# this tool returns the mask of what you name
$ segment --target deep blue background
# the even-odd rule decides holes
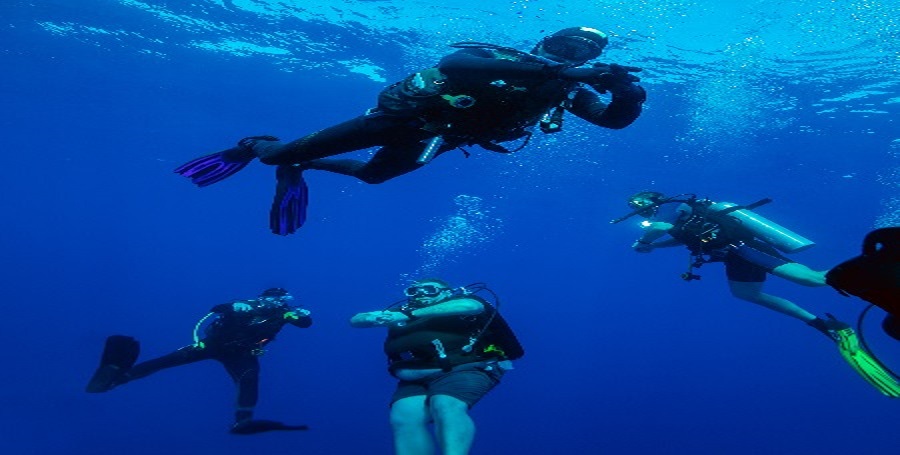
[[[897,453],[897,403],[879,395],[845,366],[832,345],[801,323],[730,298],[719,266],[704,266],[700,283],[679,280],[687,255],[678,249],[637,256],[627,248],[638,234],[635,223],[607,224],[626,211],[625,196],[646,188],[745,202],[771,196],[776,202],[758,211],[816,240],[819,245],[796,259],[823,269],[853,255],[896,188],[890,145],[897,131],[889,115],[817,115],[813,106],[823,95],[816,83],[787,78],[771,81],[798,100],[794,112],[765,112],[766,116],[795,116],[792,128],[719,137],[690,134],[694,83],[656,82],[651,64],[644,75],[651,102],[637,123],[623,131],[595,130],[572,118],[560,137],[540,137],[522,153],[506,157],[474,149],[471,158],[449,153],[420,171],[376,187],[327,173],[306,173],[311,187],[310,220],[298,234],[282,239],[265,229],[273,171],[256,163],[226,182],[199,190],[171,172],[186,159],[230,146],[244,135],[277,134],[289,140],[357,114],[371,105],[382,84],[357,74],[302,67],[288,73],[263,55],[243,57],[159,44],[164,57],[115,40],[99,44],[47,33],[37,21],[93,21],[177,38],[180,31],[108,0],[70,6],[17,3],[4,9],[0,63],[3,219],[4,348],[0,449],[9,454],[391,453],[386,404],[394,384],[384,370],[380,331],[351,330],[346,322],[353,313],[383,308],[424,262],[422,244],[459,212],[453,198],[461,194],[481,197],[491,223],[477,224],[486,240],[448,250],[434,273],[458,284],[485,280],[502,298],[504,312],[529,352],[473,413],[479,429],[474,453],[773,454]],[[228,435],[234,388],[214,362],[177,368],[100,396],[82,393],[106,335],[119,332],[140,338],[146,358],[188,344],[193,323],[217,302],[251,296],[269,286],[286,286],[314,313],[315,325],[309,330],[286,329],[264,357],[259,417],[310,424],[312,431],[241,438]],[[827,289],[804,289],[774,278],[766,287],[818,314],[829,312],[851,321],[864,306]],[[397,60],[412,33],[400,29],[393,44],[372,45],[351,36],[343,45],[383,66],[389,82],[404,76],[411,62]],[[900,348],[877,332],[871,319],[870,343],[889,364],[900,365]],[[328,36],[328,24],[296,22],[313,36]],[[636,58],[613,48],[610,60]],[[346,59],[338,49],[325,60]]]

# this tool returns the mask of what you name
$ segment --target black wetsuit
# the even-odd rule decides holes
[[[560,79],[544,64],[537,61],[524,61],[526,57],[480,48],[470,48],[458,51],[443,58],[436,67],[446,76],[447,93],[472,96],[474,104],[466,108],[445,107],[413,115],[392,113],[381,106],[371,112],[288,143],[260,141],[253,145],[253,150],[266,164],[290,164],[303,163],[306,168],[324,170],[356,177],[368,183],[380,183],[422,167],[416,161],[426,146],[426,140],[441,134],[445,141],[438,153],[442,153],[463,145],[480,145],[485,146],[523,138],[526,134],[525,129],[535,126],[543,115],[568,99],[565,109],[595,125],[615,129],[627,127],[640,115],[646,94],[641,87],[634,85],[613,95],[609,105],[602,102],[596,92],[585,85]],[[346,159],[321,159],[326,157],[371,147],[381,147],[368,162]]]
[[[286,305],[268,302],[264,300],[245,300],[240,302],[251,305],[252,309],[248,311],[235,311],[232,303],[221,304],[212,308],[210,312],[217,313],[217,319],[206,329],[206,336],[202,341],[202,347],[192,345],[181,348],[167,355],[137,364],[126,373],[120,384],[142,378],[164,369],[209,359],[220,361],[238,388],[237,407],[248,412],[255,406],[258,398],[258,378],[260,368],[258,358],[264,346],[271,342],[284,325],[288,323],[301,328],[307,328],[313,323],[310,316],[301,316],[297,319],[285,319],[284,314],[298,309]]]
[[[864,239],[862,254],[834,267],[826,273],[826,282],[843,293],[854,295],[880,307],[888,313],[882,325],[885,331],[895,339],[900,340],[900,227],[887,227],[870,232]]]

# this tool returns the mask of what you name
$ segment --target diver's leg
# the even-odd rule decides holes
[[[237,394],[235,416],[235,424],[239,423],[243,421],[252,419],[254,409],[258,400],[258,388],[260,367],[258,357],[249,352],[240,352],[223,356],[220,360],[237,388]]]
[[[762,292],[765,275],[765,270],[756,265],[743,262],[734,262],[726,259],[726,270],[730,270],[729,275],[729,286],[732,294],[740,299],[752,302],[803,321],[812,327],[833,339],[831,332],[846,327],[846,324],[835,319],[830,315],[827,319],[820,318],[786,299],[768,294]]]
[[[788,300],[762,292],[764,282],[749,282],[733,281],[729,280],[728,284],[732,295],[740,299],[754,303],[798,319],[808,323],[816,319],[816,316]]]
[[[412,142],[404,144],[382,147],[368,162],[344,159],[321,159],[304,163],[303,167],[310,169],[323,170],[355,177],[368,184],[378,184],[420,168],[424,165],[416,162],[416,160],[425,148],[426,144],[422,142]]]
[[[121,384],[145,377],[162,370],[211,358],[206,349],[197,348],[193,346],[186,346],[166,355],[136,364],[124,374]]]
[[[795,262],[779,253],[775,248],[760,242],[752,241],[741,245],[729,253],[729,257],[735,256],[774,275],[805,286],[816,287],[826,285],[825,278],[826,271],[816,271],[802,264]]]
[[[433,395],[430,400],[431,413],[435,423],[435,433],[443,455],[464,455],[469,453],[474,439],[476,429],[473,419],[469,416],[467,403],[457,398],[447,395]]]
[[[732,295],[740,299],[754,303],[801,320],[807,323],[816,319],[816,316],[812,314],[788,300],[779,297],[764,293],[763,288],[769,269],[759,264],[760,260],[752,262],[744,256],[755,257],[751,254],[739,254],[733,251],[727,254],[724,260],[729,287]],[[759,254],[758,250],[745,249],[740,252],[745,253],[749,251]],[[767,259],[771,256],[761,255]]]
[[[426,395],[415,395],[400,399],[392,403],[390,411],[390,423],[394,437],[395,455],[429,455],[434,453],[434,447],[428,427],[430,419],[426,402]]]
[[[429,392],[432,394],[429,401],[430,413],[435,423],[435,432],[442,455],[461,455],[468,454],[474,440],[475,432],[475,424],[469,414],[469,410],[498,384],[504,372],[497,364],[484,364],[476,362],[454,367],[452,371],[434,378],[429,384]]]
[[[376,113],[363,115],[336,125],[321,130],[287,143],[275,141],[257,141],[250,147],[263,163],[274,165],[296,164],[358,150],[395,143],[400,140],[422,136],[425,132],[420,129],[421,121]]]
[[[801,285],[812,287],[826,286],[825,277],[827,271],[817,271],[812,269],[805,265],[794,262],[790,262],[774,268],[771,272],[774,275],[788,280]]]

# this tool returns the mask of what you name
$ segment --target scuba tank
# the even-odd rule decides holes
[[[709,206],[709,210],[714,213],[720,212],[736,219],[741,223],[741,227],[759,239],[785,253],[796,253],[815,246],[814,242],[746,208],[736,208],[740,205],[728,202],[716,202]]]

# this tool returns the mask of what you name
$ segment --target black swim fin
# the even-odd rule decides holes
[[[308,202],[308,188],[302,174],[304,167],[292,165],[279,165],[276,170],[276,191],[270,211],[270,230],[277,235],[288,235],[293,233],[303,225],[306,219],[306,213]]]
[[[245,420],[235,424],[230,431],[230,433],[244,435],[254,434],[271,431],[297,431],[308,430],[308,426],[304,425],[288,425],[281,422],[270,420]]]
[[[134,364],[139,356],[140,348],[139,342],[132,337],[120,335],[112,335],[107,338],[101,358],[100,364],[87,385],[86,392],[91,393],[100,393],[108,391],[117,385],[122,377]]]

